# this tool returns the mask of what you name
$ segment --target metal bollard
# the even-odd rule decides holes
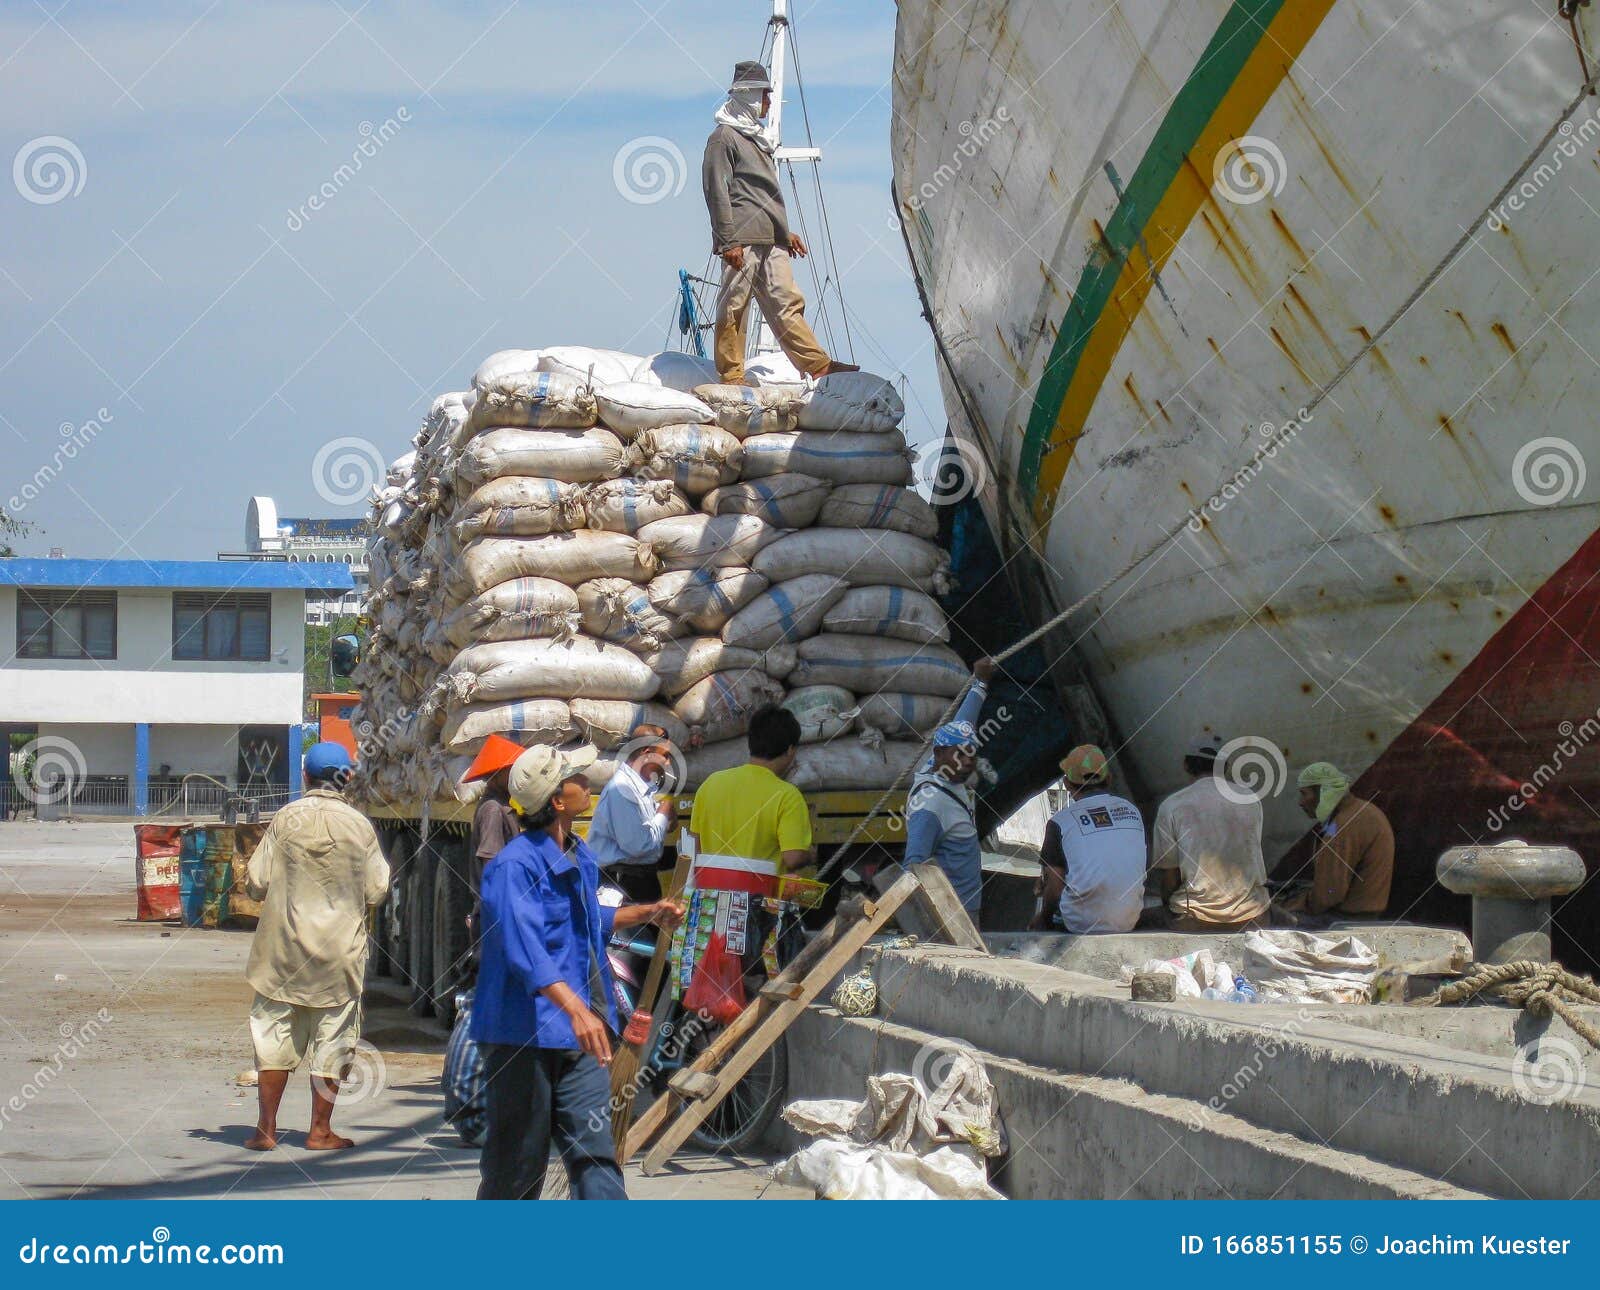
[[[1500,963],[1522,960],[1551,961],[1550,898],[1576,890],[1585,880],[1586,870],[1577,852],[1564,846],[1531,845],[1515,839],[1495,845],[1454,847],[1444,852],[1437,862],[1437,879],[1447,890],[1472,897],[1472,942],[1475,960],[1480,963]]]

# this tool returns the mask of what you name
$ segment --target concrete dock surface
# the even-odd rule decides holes
[[[433,1021],[414,1018],[382,984],[368,992],[365,1031],[377,1053],[360,1091],[339,1100],[334,1128],[358,1141],[356,1150],[310,1153],[301,1146],[311,1101],[306,1077],[293,1078],[279,1118],[284,1140],[275,1152],[259,1154],[242,1149],[256,1119],[256,1090],[236,1081],[252,1064],[246,1017],[252,993],[243,976],[251,933],[135,921],[133,830],[128,824],[4,823],[0,836],[0,1198],[472,1198],[478,1182],[477,1155],[442,1122],[439,1083],[445,1035]],[[627,1169],[628,1194],[637,1198],[740,1199],[809,1197],[770,1182],[770,1160],[683,1154],[669,1171],[650,1179]],[[565,1193],[560,1165],[552,1165],[549,1190]]]

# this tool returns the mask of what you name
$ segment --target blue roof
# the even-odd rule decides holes
[[[0,585],[34,588],[130,588],[256,590],[293,589],[312,591],[346,591],[354,588],[350,567],[340,562],[232,561],[173,561],[4,558],[0,560]]]

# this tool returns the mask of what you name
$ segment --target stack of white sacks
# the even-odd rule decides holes
[[[710,362],[674,352],[642,358],[605,350],[572,347],[495,353],[474,374],[471,390],[438,398],[409,455],[394,464],[376,504],[379,535],[371,552],[370,636],[356,679],[365,697],[355,717],[362,750],[357,791],[396,804],[466,795],[458,776],[491,732],[528,744],[590,741],[604,751],[591,780],[602,784],[636,724],[661,724],[684,754],[682,790],[745,758],[748,720],[761,706],[780,701],[800,718],[805,740],[791,780],[803,790],[888,787],[914,760],[922,740],[968,677],[934,596],[945,589],[949,559],[934,543],[935,511],[911,489],[913,457],[899,428],[904,406],[889,381],[861,372],[806,381],[781,360],[752,363],[748,386],[721,385]]]

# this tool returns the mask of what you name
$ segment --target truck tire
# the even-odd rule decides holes
[[[409,915],[406,886],[409,875],[409,863],[414,850],[414,840],[407,829],[390,828],[379,835],[390,867],[390,882],[388,896],[380,908],[379,937],[381,953],[379,971],[392,979],[403,981],[409,976],[409,949],[406,926]]]
[[[432,845],[418,845],[409,863],[405,905],[406,937],[409,949],[408,970],[404,980],[409,987],[411,997],[410,1010],[416,1016],[430,1016],[434,1010],[430,987],[433,979],[433,897],[435,858]]]
[[[467,920],[471,910],[470,876],[466,871],[466,847],[464,839],[452,836],[441,840],[435,850],[432,920],[432,968],[429,991],[435,1016],[446,1029],[453,1025],[456,1011],[455,994],[466,982],[470,944]]]

